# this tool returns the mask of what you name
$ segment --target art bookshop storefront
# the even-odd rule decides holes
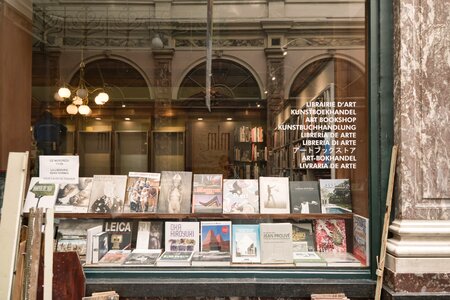
[[[69,289],[90,295],[94,292],[114,290],[124,299],[143,299],[147,297],[287,297],[308,299],[313,293],[343,293],[351,299],[374,298],[389,175],[392,144],[400,145],[394,199],[396,206],[385,271],[385,297],[392,298],[406,292],[412,297],[431,291],[433,297],[450,288],[445,269],[439,262],[448,266],[448,212],[446,204],[449,165],[445,159],[436,171],[437,152],[450,131],[444,127],[449,105],[443,100],[448,82],[440,83],[448,70],[448,40],[438,28],[448,28],[448,18],[437,12],[448,11],[448,4],[356,0],[314,1],[294,0],[204,1],[66,1],[36,0],[32,2],[13,0],[0,2],[1,105],[0,170],[6,170],[9,152],[30,151],[22,223],[26,224],[37,206],[54,209],[54,266],[80,260],[79,276],[86,277]],[[54,177],[44,179],[44,170]],[[423,25],[419,31],[415,19]]]

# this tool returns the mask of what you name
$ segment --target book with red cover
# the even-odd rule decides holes
[[[343,252],[347,252],[346,234],[345,225],[345,220],[341,219],[319,219],[314,221],[314,226],[316,245],[318,252],[333,252],[338,253]]]

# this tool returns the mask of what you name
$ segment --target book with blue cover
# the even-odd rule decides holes
[[[232,226],[232,263],[261,263],[260,229],[258,224],[254,225],[244,225],[238,224]]]

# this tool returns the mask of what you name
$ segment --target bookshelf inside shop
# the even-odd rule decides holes
[[[233,155],[234,161],[234,177],[237,178],[246,179],[257,178],[264,175],[265,171],[268,154],[264,136],[265,132],[262,126],[253,127],[247,126],[241,126],[236,129]]]

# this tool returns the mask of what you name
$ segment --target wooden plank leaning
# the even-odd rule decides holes
[[[396,162],[397,160],[398,146],[394,145],[392,149],[391,157],[389,178],[387,194],[386,199],[386,208],[381,239],[381,245],[380,254],[377,258],[377,271],[376,269],[377,280],[375,294],[375,300],[379,300],[381,298],[381,294],[383,283],[383,278],[385,262],[387,241],[390,219],[395,178]]]

